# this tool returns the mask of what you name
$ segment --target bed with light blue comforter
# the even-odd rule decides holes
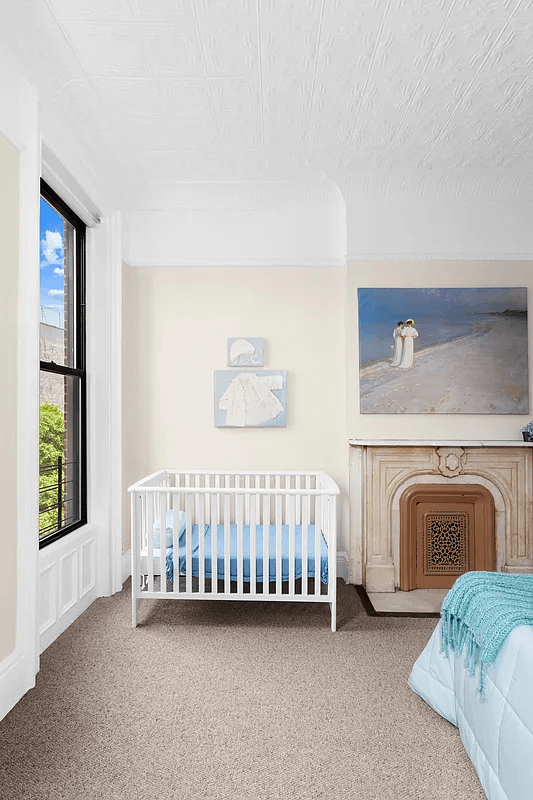
[[[441,715],[458,727],[462,741],[477,773],[488,800],[530,800],[533,796],[533,627],[524,625],[514,628],[504,642],[495,661],[487,671],[485,701],[481,697],[479,691],[479,667],[473,676],[465,666],[464,653],[458,656],[452,651],[447,659],[441,651],[441,624],[440,620],[427,645],[413,667],[409,680],[409,686]]]
[[[238,581],[238,558],[237,525],[231,523],[229,527],[230,549],[230,580]],[[215,534],[215,541],[217,557],[217,578],[224,580],[225,529],[223,524],[218,524]],[[243,525],[243,543],[242,548],[243,582],[250,583],[251,567],[250,549],[251,538],[249,525]],[[281,578],[284,582],[289,580],[289,526],[284,524],[281,528]],[[276,581],[276,525],[270,524],[268,536],[268,581]],[[294,569],[295,579],[302,578],[302,525],[294,525]],[[212,544],[213,528],[209,523],[204,530],[204,559],[206,580],[212,578]],[[191,563],[193,576],[199,576],[200,550],[200,528],[195,523],[192,527],[191,544],[192,556]],[[263,582],[263,525],[256,525],[256,582]],[[315,525],[309,525],[307,536],[308,551],[307,566],[307,576],[311,578],[315,577]],[[320,559],[319,572],[322,583],[328,584],[328,548],[322,533],[320,539]],[[186,532],[182,532],[179,541],[179,573],[186,576],[187,567],[186,550]],[[175,558],[173,548],[167,548],[166,563],[166,575],[169,580],[173,579]]]

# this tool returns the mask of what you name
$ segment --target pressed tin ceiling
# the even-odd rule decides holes
[[[133,174],[139,188],[155,182],[306,180],[326,175],[344,186],[357,184],[360,174],[379,176],[380,185],[390,185],[390,174],[427,179],[431,169],[442,175],[474,176],[477,187],[487,174],[498,175],[511,186],[531,190],[533,167],[533,0],[23,0],[0,0],[10,43],[23,58],[33,80],[67,119],[76,136],[99,152],[102,162]]]

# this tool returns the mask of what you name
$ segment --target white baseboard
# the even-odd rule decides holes
[[[35,685],[35,679],[28,681],[28,672],[26,666],[23,652],[20,649],[15,651],[5,658],[0,664],[0,721],[4,718],[19,701],[29,689]]]
[[[122,581],[123,585],[127,578],[131,576],[131,549],[126,552],[122,553],[122,564],[121,569]]]
[[[343,579],[345,583],[350,583],[349,558],[349,554],[345,551],[337,551],[337,576]]]
[[[345,551],[339,551],[337,554],[337,576],[343,579],[345,583],[349,583],[349,554]],[[124,583],[131,574],[131,550],[130,550],[122,554],[122,583]]]

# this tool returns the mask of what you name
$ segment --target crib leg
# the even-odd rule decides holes
[[[138,615],[142,599],[134,597],[132,599],[132,627],[136,629],[138,622]]]
[[[329,603],[330,608],[331,612],[331,628],[332,632],[336,632],[336,599],[333,600],[333,601]]]

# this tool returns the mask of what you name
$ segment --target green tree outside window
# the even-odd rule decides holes
[[[43,535],[58,527],[58,509],[53,507],[43,512],[42,509],[57,505],[58,501],[58,478],[61,482],[65,480],[64,453],[65,441],[65,427],[63,411],[57,406],[49,403],[45,403],[40,406],[40,448],[39,453],[40,475],[39,483],[40,493],[39,534]],[[58,476],[58,460],[60,456],[63,461],[62,475]],[[64,520],[63,508],[61,516]]]

